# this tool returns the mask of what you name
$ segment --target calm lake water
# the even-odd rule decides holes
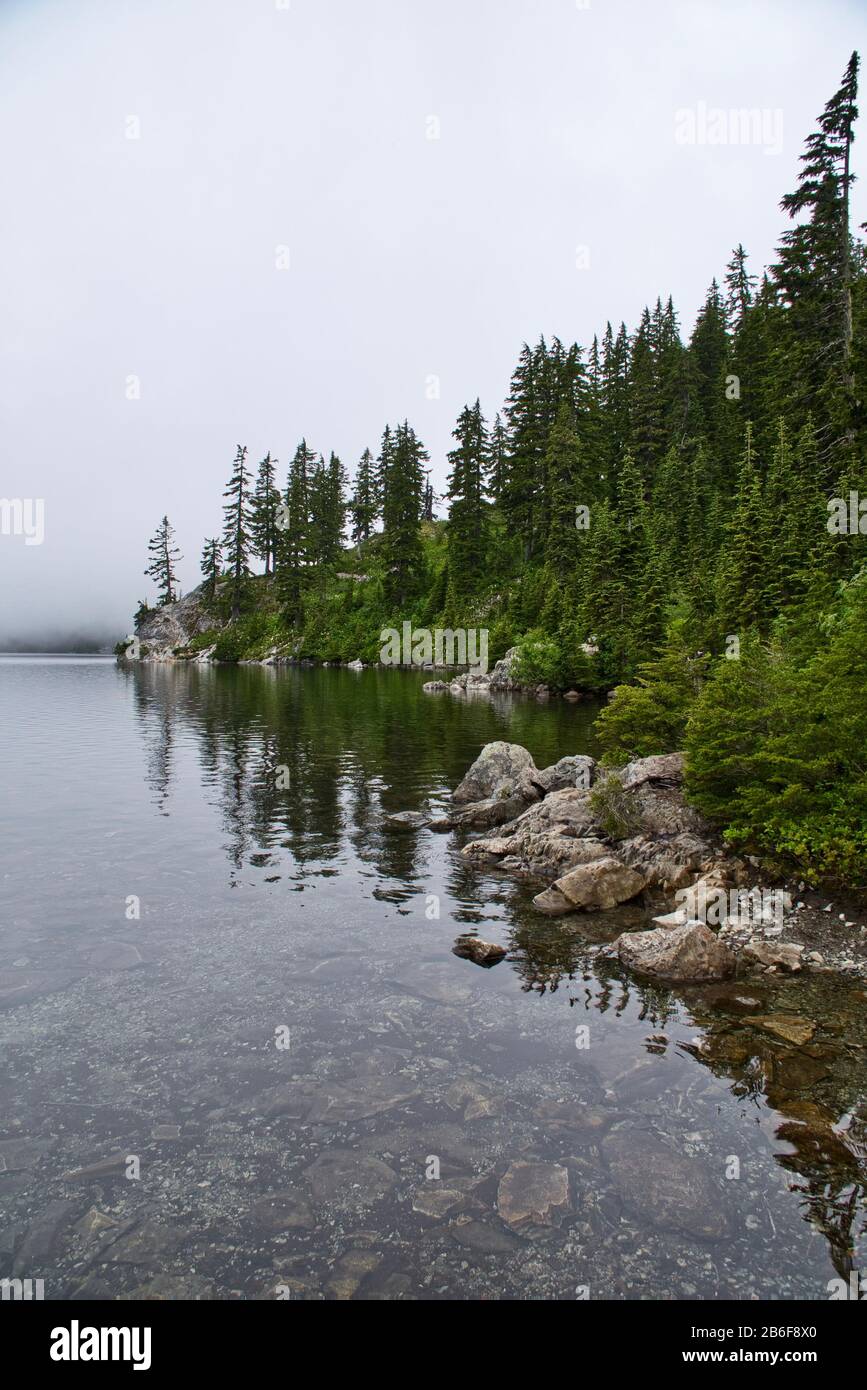
[[[865,1266],[865,995],[862,987],[820,977],[676,993],[635,984],[598,947],[644,918],[640,909],[551,922],[534,912],[528,887],[467,867],[456,835],[388,830],[387,813],[441,806],[483,745],[496,738],[525,744],[541,768],[565,755],[593,750],[591,708],[502,697],[493,702],[424,695],[416,673],[147,666],[119,669],[112,659],[0,658],[0,717],[5,733],[0,925],[0,1274],[45,1279],[46,1297],[443,1298],[828,1298],[828,1280]],[[549,1224],[509,1225],[501,1178],[558,1193]],[[818,1024],[808,1047],[789,1047],[751,1025],[750,1014],[797,1010]],[[504,963],[485,971],[451,954],[456,936],[474,929],[510,948]]]

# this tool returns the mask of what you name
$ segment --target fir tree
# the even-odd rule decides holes
[[[148,545],[150,560],[144,573],[154,581],[160,594],[159,605],[163,606],[175,602],[178,595],[178,588],[175,567],[178,561],[183,558],[174,544],[174,533],[167,516],[164,516]]]
[[[353,544],[358,545],[366,543],[372,534],[378,514],[376,467],[373,457],[369,449],[365,449],[358,464],[350,509],[351,521],[351,536]]]
[[[219,540],[215,537],[205,541],[200,564],[200,569],[204,579],[205,589],[209,599],[213,601],[221,574],[221,549]]]
[[[250,487],[251,476],[246,467],[247,448],[238,445],[232,473],[223,495],[226,500],[224,506],[223,555],[231,576],[231,612],[234,619],[240,615],[244,590],[250,573],[251,537],[250,533],[251,511]]]
[[[383,547],[385,563],[385,593],[392,611],[402,610],[410,594],[419,587],[423,572],[423,557],[420,528],[424,481],[424,466],[429,457],[407,421],[396,428],[387,457],[388,463],[384,479],[384,524]]]
[[[783,234],[774,276],[789,311],[786,321],[785,349],[795,388],[794,402],[802,416],[811,409],[820,413],[820,445],[825,452],[837,441],[851,452],[855,437],[852,364],[852,258],[849,219],[850,190],[855,177],[851,170],[851,153],[857,109],[859,57],[853,52],[840,87],[819,116],[819,129],[807,138],[797,190],[784,196],[781,206],[793,219],[805,213],[807,218]]]
[[[311,556],[311,526],[309,502],[310,478],[317,457],[307,446],[306,439],[302,439],[291,462],[287,484],[278,545],[277,588],[282,606],[289,622],[296,626],[303,618],[303,598]]]
[[[727,265],[725,278],[726,294],[725,305],[726,325],[730,333],[737,334],[753,301],[757,278],[747,270],[747,254],[742,244],[739,243]]]
[[[453,598],[458,599],[475,590],[484,577],[486,554],[485,476],[488,445],[487,431],[479,400],[473,407],[464,406],[452,435],[458,446],[447,455],[451,470],[448,479],[449,522],[448,529],[450,586]]]
[[[276,459],[272,459],[270,451],[259,465],[255,488],[251,500],[249,528],[252,552],[264,561],[266,577],[273,573],[278,532],[277,523],[281,498],[276,482]]]

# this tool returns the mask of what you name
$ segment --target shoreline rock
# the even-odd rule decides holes
[[[540,886],[533,900],[536,911],[552,917],[609,910],[642,897],[652,916],[647,929],[623,933],[605,952],[617,956],[625,967],[674,984],[724,980],[734,975],[840,971],[867,978],[867,928],[848,921],[845,928],[859,930],[857,960],[852,942],[832,958],[800,939],[803,901],[791,910],[791,896],[777,887],[769,895],[787,906],[784,919],[755,900],[770,890],[759,889],[760,865],[732,854],[683,796],[684,755],[670,754],[635,760],[620,769],[600,769],[590,757],[565,758],[550,768],[539,770],[521,745],[497,743],[485,747],[453,794],[454,809],[430,828],[444,830],[477,827],[489,832],[462,845],[461,856],[471,863]],[[733,917],[724,911],[718,925],[694,904],[727,894],[738,910]],[[658,906],[659,894],[670,901],[666,911]]]

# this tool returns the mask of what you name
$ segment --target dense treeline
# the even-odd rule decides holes
[[[503,411],[489,421],[477,400],[460,412],[448,461],[447,520],[437,522],[425,448],[407,421],[385,430],[377,454],[364,450],[350,493],[342,463],[299,444],[282,490],[270,454],[251,475],[240,447],[226,494],[224,535],[206,542],[201,571],[215,612],[235,620],[221,634],[219,653],[228,659],[278,642],[320,659],[376,659],[381,626],[489,626],[493,656],[518,643],[523,676],[553,686],[616,691],[599,724],[611,758],[688,746],[693,797],[739,840],[832,872],[864,876],[867,788],[864,644],[867,614],[859,502],[867,497],[865,438],[867,251],[850,227],[851,151],[857,112],[858,57],[855,53],[806,146],[797,188],[781,204],[789,218],[774,264],[758,276],[741,244],[709,291],[686,342],[671,298],[647,306],[633,331],[609,323],[587,348],[542,339],[522,349]],[[150,571],[168,602],[177,592],[167,518],[152,543]],[[265,573],[251,576],[254,557]]]

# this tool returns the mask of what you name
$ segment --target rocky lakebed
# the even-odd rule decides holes
[[[483,702],[433,700],[401,673],[234,671],[144,662],[138,666],[26,674],[33,718],[81,753],[68,788],[47,777],[35,800],[52,797],[68,833],[52,876],[38,877],[22,849],[20,881],[12,875],[0,973],[0,1277],[44,1279],[47,1299],[827,1299],[829,1280],[864,1266],[867,1052],[864,922],[855,905],[826,898],[806,883],[766,880],[759,864],[730,852],[684,800],[682,758],[673,754],[610,770],[574,748],[583,715],[504,694]],[[106,767],[71,723],[85,707],[119,760]],[[264,774],[265,758],[292,768],[293,792],[280,792]],[[141,892],[142,921],[126,921],[122,903]],[[497,730],[522,732],[548,760]]]

